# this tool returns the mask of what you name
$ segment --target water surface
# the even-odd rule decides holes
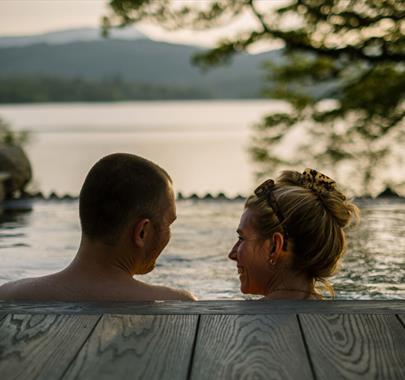
[[[59,194],[78,194],[85,176],[90,168],[97,160],[105,155],[116,152],[127,152],[143,156],[157,163],[167,170],[174,180],[176,190],[186,194],[196,193],[200,194],[224,192],[231,196],[241,193],[247,193],[254,184],[254,167],[250,160],[248,150],[252,126],[260,120],[268,111],[281,109],[283,103],[269,100],[217,101],[189,101],[45,104],[37,104],[0,106],[0,115],[10,122],[14,130],[25,130],[30,132],[30,139],[25,148],[33,165],[35,189],[46,193],[55,192]]]
[[[85,176],[91,166],[104,155],[118,151],[139,154],[163,166],[173,178],[176,192],[205,194],[224,192],[230,196],[249,193],[255,185],[254,168],[247,151],[253,127],[267,113],[285,109],[284,103],[268,100],[216,101],[191,101],[51,104],[0,105],[0,115],[10,122],[14,130],[29,130],[30,140],[26,147],[34,172],[34,188],[47,194],[54,190],[57,194],[78,194]],[[145,276],[146,281],[189,289],[202,299],[241,299],[235,264],[227,259],[227,254],[234,243],[242,202],[204,202],[182,201],[178,204],[178,219],[173,228],[173,239],[159,261],[157,270]],[[333,281],[339,298],[405,298],[405,204],[400,201],[368,201],[361,204],[363,214],[362,223],[357,231],[353,232],[349,252],[343,262],[341,271]],[[3,214],[0,226],[0,283],[24,277],[43,275],[60,269],[69,263],[76,251],[80,238],[77,202],[47,202],[36,202],[33,213],[23,214]],[[348,186],[355,182],[356,178],[346,176],[342,186]],[[388,171],[381,174],[380,180],[393,177]],[[288,140],[288,149],[293,141]]]
[[[182,288],[192,291],[201,299],[242,299],[239,289],[239,282],[235,263],[227,259],[227,254],[236,240],[236,230],[244,202],[236,201],[195,201],[187,200],[178,202],[177,210],[178,218],[172,228],[172,238],[168,246],[159,259],[156,269],[152,272],[138,278],[148,282]],[[350,243],[348,252],[343,261],[341,270],[333,280],[338,298],[353,299],[405,299],[405,201],[394,201],[373,200],[360,203],[362,214],[362,222],[358,228],[350,234]],[[35,203],[33,212],[23,214],[4,214],[0,226],[0,283],[24,277],[44,275],[61,269],[71,261],[75,254],[80,240],[80,232],[77,201],[40,201]]]

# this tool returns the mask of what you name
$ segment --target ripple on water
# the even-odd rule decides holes
[[[158,261],[156,270],[142,277],[145,281],[191,290],[199,299],[256,299],[257,297],[240,294],[239,281],[235,264],[226,257],[236,240],[236,230],[243,207],[243,202],[191,201],[178,201],[177,210],[178,218],[172,228],[172,239]],[[339,299],[405,299],[405,202],[375,200],[360,203],[362,214],[361,224],[349,234],[349,244],[348,251],[343,260],[340,271],[331,279]],[[27,214],[9,214],[3,217],[0,227],[0,255],[2,262],[0,269],[0,283],[24,277],[38,276],[59,270],[69,263],[75,253],[80,241],[80,228],[77,202],[36,202],[32,212]]]

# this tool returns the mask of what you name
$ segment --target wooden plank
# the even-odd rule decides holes
[[[9,380],[14,379],[56,379],[60,377],[89,335],[100,317],[95,316],[41,315],[14,315],[10,314],[0,322],[0,378]]]
[[[255,316],[247,315],[240,316],[230,315],[211,315],[201,317],[200,326],[197,339],[191,375],[191,379],[304,379],[313,379],[296,315],[259,315]]]
[[[196,302],[172,301],[158,302],[154,301],[146,302],[98,302],[74,303],[50,302],[46,303],[30,302],[12,302],[0,301],[0,312],[7,313],[75,314],[144,314],[148,315],[157,314],[246,314],[252,315],[263,314],[309,313],[322,314],[334,314],[338,313],[361,314],[367,313],[390,314],[405,313],[405,300],[379,300],[374,301],[366,300],[309,301],[289,301],[285,300],[269,301],[200,301]]]
[[[405,314],[398,314],[398,317],[402,324],[405,329]]]
[[[310,354],[317,379],[405,379],[405,332],[395,315],[342,315],[300,315],[304,334]]]
[[[188,316],[184,315],[178,316],[118,316],[104,315],[94,332],[70,367],[63,379],[121,379],[186,379],[189,367],[197,326],[198,316]]]

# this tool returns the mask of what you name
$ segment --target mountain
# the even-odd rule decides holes
[[[99,28],[78,28],[74,29],[63,30],[28,36],[12,36],[0,37],[0,48],[7,47],[25,46],[44,43],[45,44],[62,44],[80,41],[93,41],[102,40],[101,31]],[[112,29],[109,36],[110,39],[133,40],[138,39],[146,39],[146,36],[134,27],[121,28],[123,29],[118,28]]]
[[[203,51],[200,47],[159,42],[143,38],[133,40],[115,39],[103,39],[99,40],[67,42],[62,38],[66,42],[57,44],[41,43],[15,47],[4,47],[0,49],[0,78],[45,77],[97,81],[114,78],[127,82],[148,85],[181,88],[190,88],[204,93],[205,97],[220,98],[250,98],[259,97],[264,79],[264,71],[260,69],[265,60],[280,61],[281,57],[281,51],[277,50],[255,55],[243,54],[237,55],[231,65],[212,69],[205,73],[190,63],[191,57],[196,53]],[[58,35],[64,37],[63,33]]]

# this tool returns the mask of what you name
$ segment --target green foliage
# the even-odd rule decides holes
[[[340,168],[352,167],[353,177],[362,181],[362,192],[370,192],[377,182],[377,174],[391,165],[396,145],[403,143],[405,139],[404,115],[405,111],[404,93],[405,89],[405,2],[393,0],[291,0],[280,5],[270,1],[242,0],[216,0],[201,2],[179,2],[167,0],[110,0],[112,13],[105,19],[104,27],[118,24],[125,25],[142,20],[152,21],[170,29],[183,28],[200,29],[226,25],[248,11],[256,18],[256,24],[234,37],[220,40],[215,48],[204,53],[199,53],[194,59],[195,63],[206,69],[212,66],[229,63],[234,55],[246,51],[260,42],[280,41],[284,43],[285,60],[279,65],[267,64],[268,79],[276,82],[265,89],[265,95],[272,98],[281,99],[290,105],[291,110],[267,116],[256,127],[251,150],[254,159],[259,163],[259,175],[271,173],[280,166],[294,166],[299,163],[306,167],[308,163],[329,171],[338,172]],[[281,147],[293,144],[294,148],[286,155]],[[324,91],[312,91],[320,87]]]
[[[208,93],[196,88],[190,87],[156,85],[137,83],[122,81],[119,77],[115,78],[100,80],[85,80],[80,78],[70,79],[48,77],[20,76],[18,77],[0,78],[0,103],[44,102],[87,101],[111,101],[134,100],[156,100],[179,99],[198,99],[210,97]]]
[[[27,142],[29,137],[28,132],[24,131],[18,132],[12,131],[11,127],[10,126],[5,120],[0,117],[0,144],[13,145],[23,145]]]
[[[54,79],[63,78],[69,79],[82,78],[87,86],[100,86],[97,92],[104,91],[106,100],[111,99],[107,89],[100,88],[115,77],[133,87],[142,85],[150,88],[144,99],[151,99],[153,94],[158,100],[160,95],[159,86],[171,93],[166,97],[175,99],[187,96],[191,98],[254,98],[259,98],[264,76],[259,68],[267,59],[279,59],[281,54],[280,50],[254,55],[242,54],[236,57],[231,67],[222,67],[203,74],[198,67],[190,66],[190,58],[194,53],[203,51],[203,49],[191,46],[165,43],[144,39],[132,41],[112,40],[98,41],[81,41],[58,45],[41,44],[17,47],[5,47],[0,50],[0,78],[11,79],[21,78],[27,80],[27,87],[20,81],[6,91],[13,97],[24,97],[24,92],[35,84],[39,92],[43,92],[48,85],[44,78]],[[77,92],[73,86],[73,82],[68,82],[72,90],[72,100],[77,99]],[[63,81],[54,82],[48,86],[65,86]],[[136,98],[142,98],[142,94],[138,94]],[[5,91],[0,84],[0,91]],[[30,94],[31,99],[36,94]],[[2,102],[8,102],[3,97]]]

